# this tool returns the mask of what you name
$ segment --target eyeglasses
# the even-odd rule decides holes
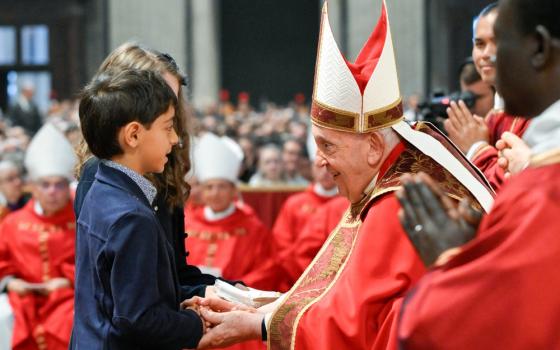
[[[62,191],[68,188],[69,182],[65,180],[61,180],[63,181],[55,181],[51,182],[47,181],[39,181],[37,184],[39,188],[43,191],[47,191],[48,190],[52,187],[57,191]]]

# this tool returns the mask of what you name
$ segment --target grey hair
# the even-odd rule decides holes
[[[376,131],[375,132],[381,135],[385,142],[385,149],[387,150],[391,150],[400,142],[400,138],[396,132],[390,127],[385,127],[387,128],[383,128]]]

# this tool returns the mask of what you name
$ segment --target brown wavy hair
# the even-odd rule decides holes
[[[175,127],[180,140],[178,145],[174,147],[169,155],[164,171],[160,174],[151,174],[147,175],[157,189],[159,194],[165,195],[167,205],[171,207],[181,207],[189,196],[190,186],[184,180],[184,176],[191,169],[190,154],[190,143],[189,128],[191,117],[186,101],[183,95],[183,88],[186,78],[170,55],[147,48],[135,43],[125,43],[117,48],[104,60],[93,79],[100,74],[109,70],[132,68],[137,69],[154,71],[160,74],[169,73],[178,79],[179,83],[178,98],[178,106],[176,110]],[[83,139],[77,151],[79,160],[76,169],[76,176],[78,179],[85,163],[92,155]]]

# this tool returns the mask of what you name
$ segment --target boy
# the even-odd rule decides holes
[[[179,142],[174,127],[176,97],[164,80],[157,74],[149,71],[125,70],[120,72],[101,76],[86,87],[82,95],[79,112],[83,135],[92,153],[102,160],[91,188],[85,199],[78,221],[77,236],[75,317],[71,349],[170,349],[195,348],[203,333],[203,323],[194,309],[180,310],[179,305],[183,298],[173,261],[173,252],[155,215],[158,208],[152,206],[157,190],[143,175],[162,172],[172,147]]]

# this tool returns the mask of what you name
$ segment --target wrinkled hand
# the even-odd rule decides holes
[[[444,123],[444,127],[448,134],[450,139],[457,145],[462,152],[466,154],[470,148],[475,142],[482,141],[489,142],[489,133],[487,125],[482,117],[472,114],[466,105],[463,101],[459,101],[459,103],[451,102],[449,108],[447,108],[448,119]]]
[[[510,132],[504,132],[496,144],[496,147],[499,152],[498,165],[504,169],[506,178],[521,171],[527,167],[531,154],[531,150],[527,144],[520,138],[516,135]]]
[[[24,295],[32,292],[34,290],[31,286],[31,284],[24,280],[16,278],[14,278],[6,285],[7,291],[15,293],[19,295]]]
[[[218,313],[205,308],[201,308],[201,314],[205,321],[212,325],[210,329],[203,335],[198,345],[198,349],[214,348],[219,347],[224,347],[247,340],[257,339],[261,339],[261,325],[264,315],[258,313],[243,311],[233,311]]]
[[[443,252],[449,249],[461,246],[473,238],[481,218],[481,213],[473,209],[465,199],[458,204],[445,195],[436,183],[427,174],[421,173],[415,176],[405,175],[401,179],[405,187],[397,192],[397,196],[402,206],[399,212],[399,218],[403,227],[419,254],[426,267],[431,266]]]

